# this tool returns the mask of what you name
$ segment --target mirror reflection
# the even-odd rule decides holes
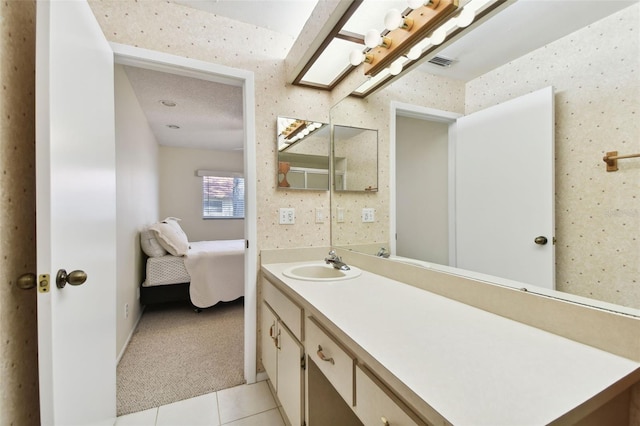
[[[278,168],[277,172],[278,188],[289,189],[329,190],[329,180],[330,126],[326,123],[312,121],[296,118],[278,117],[277,128]]]
[[[333,155],[334,177],[334,187],[336,191],[363,191],[378,192],[378,134],[377,130],[345,126],[333,125]]]
[[[345,98],[332,108],[330,121],[342,124],[374,121],[379,133],[379,191],[374,199],[363,200],[356,194],[332,192],[332,244],[375,256],[383,245],[391,254],[391,259],[398,256],[394,232],[403,209],[412,208],[410,203],[395,200],[400,192],[397,182],[396,133],[402,130],[402,116],[416,118],[417,112],[428,114],[435,110],[450,113],[452,117],[470,114],[553,85],[555,109],[553,116],[555,141],[553,170],[549,173],[555,181],[552,195],[555,201],[555,297],[564,297],[622,312],[638,315],[640,307],[638,280],[640,273],[638,238],[640,202],[637,186],[629,187],[629,182],[640,181],[640,163],[628,159],[616,173],[607,173],[602,157],[608,151],[637,152],[640,124],[632,112],[640,107],[640,82],[636,77],[640,61],[637,40],[628,37],[629,32],[637,34],[639,25],[636,4],[598,18],[587,26],[532,51],[515,60],[461,79],[451,76],[456,65],[435,71],[434,65],[425,65],[414,69],[384,88],[362,100]],[[419,256],[424,266],[441,268],[465,275],[469,272],[456,268],[455,250],[441,250],[434,258]],[[443,227],[456,228],[455,220],[443,208],[440,214],[440,234],[422,238],[421,245],[431,247],[439,241],[447,241]],[[361,204],[374,205],[376,212],[375,222],[361,233],[358,216]],[[354,217],[352,227],[335,221],[337,207]],[[489,153],[476,159],[479,164],[499,168],[501,164]],[[402,187],[408,200],[419,196],[418,187],[406,185]],[[418,257],[415,252],[425,253],[420,246],[404,250],[407,262]],[[408,106],[403,113],[394,113],[392,108],[393,103]],[[437,179],[441,190],[447,186],[442,174]],[[442,207],[447,194],[441,194],[441,201],[432,201]]]

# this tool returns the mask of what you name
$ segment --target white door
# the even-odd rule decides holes
[[[38,294],[38,330],[41,419],[43,425],[73,425],[112,424],[116,414],[115,293],[115,243],[116,225],[113,54],[86,1],[37,1],[36,89],[37,274],[51,274],[50,292]],[[86,271],[88,278],[83,285],[57,288],[54,280],[59,269]]]
[[[553,289],[555,285],[554,214],[554,122],[553,89],[549,87],[460,118],[457,122],[456,163],[456,241],[457,267],[493,275]],[[537,237],[543,237],[542,241],[535,242]]]

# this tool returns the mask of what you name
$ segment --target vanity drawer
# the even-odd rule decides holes
[[[340,395],[351,407],[354,404],[353,393],[354,358],[347,353],[316,321],[313,317],[308,317],[305,324],[306,336],[306,340],[305,345],[308,355],[314,362]]]
[[[389,391],[385,385],[376,378],[370,372],[366,371],[359,365],[355,366],[356,395],[356,403],[354,410],[364,425],[395,426],[403,426],[426,425],[418,419],[414,419],[415,414],[410,415],[410,410]]]
[[[263,298],[271,307],[279,318],[289,329],[299,341],[303,340],[302,332],[303,320],[303,309],[297,305],[265,278],[263,281]]]

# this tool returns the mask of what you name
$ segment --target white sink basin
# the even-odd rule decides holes
[[[290,278],[301,280],[326,282],[327,281],[336,281],[352,279],[361,275],[362,271],[356,267],[350,266],[350,270],[340,270],[333,267],[332,265],[314,263],[316,264],[303,264],[290,267],[283,271],[283,275]]]

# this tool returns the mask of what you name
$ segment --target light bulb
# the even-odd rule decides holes
[[[443,29],[442,28],[438,28],[438,29],[434,31],[430,38],[431,43],[435,45],[438,45],[442,43],[445,39],[447,35],[447,32]]]
[[[389,73],[394,76],[400,74],[400,72],[402,72],[403,67],[401,63],[398,61],[394,61],[389,68]]]
[[[456,23],[458,27],[463,28],[464,28],[468,26],[474,21],[475,17],[475,12],[470,8],[464,8],[457,18]]]
[[[378,31],[374,29],[368,31],[365,35],[365,45],[370,48],[374,48],[380,45],[382,38]]]
[[[402,15],[400,11],[396,9],[390,9],[386,14],[384,18],[384,24],[386,29],[390,31],[394,30],[400,27],[403,23],[403,19]]]
[[[356,66],[360,65],[364,59],[364,55],[362,51],[356,49],[351,52],[349,58],[351,65]]]
[[[411,60],[415,60],[419,58],[420,57],[422,53],[422,49],[420,45],[416,45],[411,48],[407,54],[407,58]]]

